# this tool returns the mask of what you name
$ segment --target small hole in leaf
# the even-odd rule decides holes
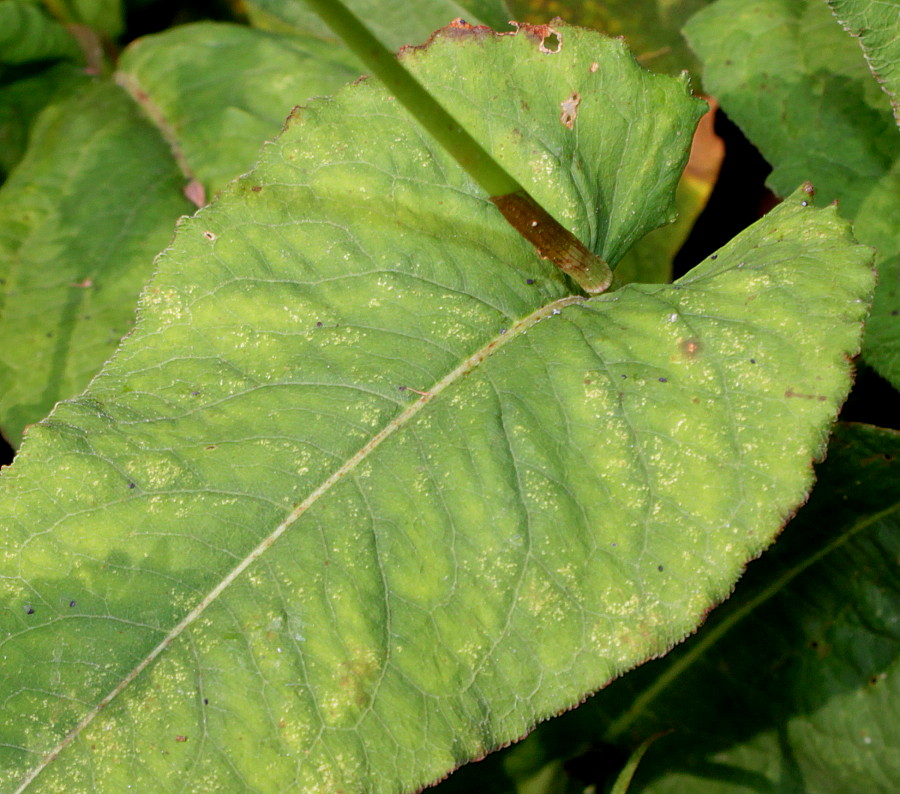
[[[554,54],[559,52],[561,48],[561,40],[557,33],[552,32],[544,38],[541,45],[541,50],[544,52]]]

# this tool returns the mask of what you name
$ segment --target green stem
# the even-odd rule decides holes
[[[570,276],[589,294],[599,294],[608,288],[612,279],[611,269],[602,259],[591,252],[537,203],[517,180],[504,169],[416,79],[340,0],[306,0],[307,4],[317,13],[414,117],[485,191],[509,223],[533,245],[542,257],[550,260]]]

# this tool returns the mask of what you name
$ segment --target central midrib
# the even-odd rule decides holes
[[[497,351],[508,344],[538,322],[572,304],[584,302],[583,296],[568,296],[541,307],[515,323],[503,333],[495,337],[442,378],[387,424],[318,486],[265,538],[216,585],[105,697],[101,699],[75,727],[26,775],[14,794],[22,794],[30,784],[93,720],[96,716],[122,692],[152,663],[254,562],[264,553],[307,511],[392,435],[410,423],[424,407],[457,381],[469,373]]]

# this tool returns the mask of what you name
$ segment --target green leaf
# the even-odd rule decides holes
[[[891,171],[876,182],[860,208],[855,225],[856,236],[873,244],[881,254],[878,261],[879,283],[871,313],[866,326],[866,358],[879,372],[889,375],[894,385],[900,387],[900,238],[900,221],[898,215],[900,206],[900,157],[894,163]]]
[[[537,728],[526,741],[453,776],[435,792],[465,791],[479,765],[514,772],[529,758],[533,768],[578,769],[582,776],[561,775],[557,785],[604,783],[599,760],[615,751],[603,743],[618,729],[617,741],[638,742],[657,731],[675,729],[647,753],[634,782],[640,792],[794,792],[891,792],[899,772],[894,710],[900,676],[897,654],[896,601],[900,589],[895,566],[900,525],[900,495],[897,488],[900,433],[861,425],[838,425],[825,462],[817,468],[818,484],[811,498],[772,549],[751,567],[730,598],[695,636],[660,661],[651,662],[618,681],[574,711]],[[489,789],[499,793],[517,790],[509,780]]]
[[[634,282],[655,283],[672,281],[675,257],[687,239],[694,224],[704,207],[711,191],[712,183],[702,182],[685,175],[679,182],[676,192],[675,201],[678,215],[674,222],[651,232],[636,242],[616,267],[615,276],[618,283],[623,284]]]
[[[900,195],[895,186],[899,150],[896,124],[856,44],[837,24],[822,0],[719,0],[691,19],[684,33],[704,62],[704,83],[774,167],[769,182],[776,194],[785,195],[804,179],[815,184],[819,202],[840,201],[842,214],[856,221],[859,239],[878,248],[878,265],[883,271],[871,323],[881,330],[866,338],[864,357],[896,386],[900,388],[900,349],[896,333],[888,330],[900,312],[895,263],[900,253]]]
[[[509,0],[513,18],[534,23],[545,23],[555,16],[563,16],[568,22],[598,29],[610,35],[624,36],[642,64],[655,71],[672,74],[688,69],[697,75],[696,59],[681,37],[680,29],[691,15],[708,4],[709,0],[602,0],[518,0]]]
[[[262,143],[276,135],[293,107],[315,96],[328,95],[360,75],[354,59],[345,49],[307,37],[271,34],[236,25],[220,23],[196,23],[139,39],[126,50],[118,65],[116,78],[144,108],[167,137],[185,173],[199,180],[210,193],[218,192],[227,182],[253,167]]]
[[[880,0],[826,0],[843,27],[857,38],[872,72],[890,99],[896,121],[900,124],[900,9],[895,2],[884,2]]]
[[[140,39],[123,54],[116,77],[139,104],[111,84],[98,84],[50,107],[34,132],[29,155],[0,192],[0,292],[7,305],[0,313],[0,332],[7,343],[0,355],[0,414],[4,435],[17,446],[24,427],[44,417],[56,401],[79,393],[97,371],[132,324],[136,296],[152,272],[152,257],[168,242],[176,218],[192,208],[182,194],[184,177],[198,179],[206,192],[220,189],[228,180],[250,169],[266,136],[275,137],[290,109],[311,95],[331,92],[357,75],[343,51],[325,43],[263,33],[232,25],[196,24]],[[11,113],[38,95],[9,88]],[[11,119],[11,134],[23,135],[24,114]],[[37,78],[20,82],[23,90],[34,88]]]
[[[68,99],[47,107],[35,123],[28,152],[0,191],[0,336],[5,342],[0,353],[0,409],[5,437],[17,444],[25,426],[44,416],[58,399],[81,391],[132,324],[134,297],[139,285],[151,274],[153,256],[171,239],[173,219],[191,207],[181,194],[182,180],[162,138],[123,91],[103,80],[84,87]]]
[[[183,223],[141,300],[138,325],[85,394],[30,430],[0,499],[2,611],[2,783],[37,790],[154,791],[189,784],[208,791],[393,791],[415,789],[506,741],[685,636],[728,593],[746,561],[760,553],[803,499],[830,423],[846,391],[872,284],[870,256],[831,209],[816,211],[799,194],[675,285],[632,286],[589,300],[575,295],[377,83],[365,80],[295,115],[252,173],[226,188],[214,204]],[[560,218],[613,253],[667,214],[700,103],[689,99],[683,82],[640,71],[620,42],[561,25],[561,51],[547,55],[527,28],[514,37],[451,29],[405,57],[416,76]],[[572,128],[561,122],[560,103],[577,91],[582,99]]]
[[[23,0],[3,0],[0,4],[0,65],[17,65],[37,61],[62,59],[82,62],[82,54],[75,40],[62,25],[51,19],[34,3]]]
[[[810,791],[839,794],[850,791],[892,792],[900,770],[896,724],[891,704],[896,702],[900,677],[896,604],[900,586],[894,562],[900,549],[900,497],[897,486],[900,434],[875,427],[841,427],[819,472],[820,482],[809,504],[771,552],[752,567],[735,596],[689,644],[645,672],[669,683],[638,717],[633,729],[641,734],[652,725],[677,725],[679,730],[659,742],[638,771],[638,778],[656,780],[642,789],[649,792],[720,792],[727,781],[738,791]]]
[[[0,4],[0,182],[22,158],[31,126],[39,111],[52,101],[75,89],[80,81],[86,80],[83,65],[85,60],[77,42],[62,25],[48,17],[37,4],[21,0],[3,0]]]
[[[114,39],[122,33],[124,26],[123,0],[43,0],[60,19],[68,23],[84,25],[103,34],[109,38]]]
[[[896,652],[896,597],[899,587],[893,565],[900,512],[895,470],[900,452],[900,436],[894,431],[852,426],[840,428],[811,501],[787,530],[785,538],[751,569],[733,597],[693,639],[661,662],[653,663],[611,687],[580,711],[537,731],[527,743],[553,738],[550,746],[565,747],[571,733],[583,744],[623,713],[634,737],[668,726],[677,729],[644,769],[643,791],[732,791],[892,791],[897,772],[895,728],[889,704],[896,699],[898,675]]]
[[[630,755],[626,764],[617,777],[609,794],[627,794],[630,788],[635,773],[640,763],[650,746],[659,736],[650,736],[642,742]]]
[[[22,159],[26,150],[31,127],[41,110],[48,105],[74,92],[90,79],[81,68],[69,62],[53,63],[35,73],[30,70],[12,77],[8,71],[5,76],[10,80],[0,83],[0,176],[10,172]]]
[[[406,45],[418,45],[437,29],[446,25],[456,18],[463,18],[471,24],[486,24],[498,30],[508,30],[510,15],[503,0],[407,0],[400,2],[393,0],[346,0],[347,5],[388,49],[397,50]],[[337,41],[335,35],[302,0],[245,0],[245,5],[252,24],[259,28],[281,32],[295,32],[317,36],[327,40]]]

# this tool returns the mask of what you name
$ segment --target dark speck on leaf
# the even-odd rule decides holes
[[[402,385],[398,387],[399,392],[400,391],[404,391],[406,390],[406,386],[404,385]]]
[[[500,334],[505,334],[507,329],[505,328],[501,328],[500,330]]]
[[[756,364],[756,360],[753,358],[752,358],[749,360],[751,364]]]
[[[664,568],[664,566],[660,565],[659,564],[658,569],[659,572],[663,572]]]
[[[187,737],[183,735],[176,735],[175,737],[175,741],[178,742],[183,743],[187,741]]]
[[[531,285],[535,284],[534,283],[534,279],[530,278],[526,279],[526,284]]]
[[[622,374],[621,377],[623,379],[627,379],[627,375],[626,374]]]
[[[69,607],[71,608],[76,606],[76,602],[75,600],[71,600],[69,603]]]
[[[711,260],[716,260],[718,256],[718,254],[712,254],[710,257]]]
[[[618,542],[613,542],[609,545],[611,545],[611,547],[616,548],[618,544],[616,543]]]
[[[134,482],[130,482],[128,485],[129,490],[130,489],[134,489],[136,488],[136,484]]]
[[[657,379],[660,381],[658,382],[665,383],[667,382],[667,378],[663,377],[661,377]]]
[[[323,325],[324,324],[320,321],[319,320],[316,324],[316,327],[322,327]]]
[[[208,698],[204,698],[203,701],[204,705],[208,705],[209,703],[209,702]]]
[[[895,309],[890,312],[891,316],[898,316],[899,313],[900,315],[900,310]]]
[[[193,391],[192,393],[191,391],[191,396],[196,396],[200,394],[202,392],[198,391]]]
[[[26,614],[31,615],[35,613],[35,612],[34,608],[30,605],[25,605],[25,610]]]

